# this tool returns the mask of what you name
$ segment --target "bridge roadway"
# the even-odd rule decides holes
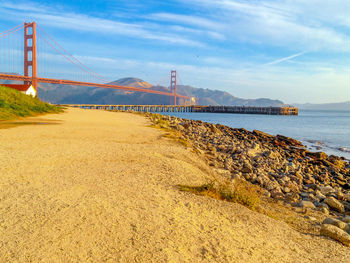
[[[254,114],[277,115],[298,115],[298,108],[294,107],[256,107],[234,106],[210,106],[188,105],[106,105],[84,104],[62,104],[58,106],[81,108],[84,109],[98,109],[114,111],[124,111],[147,112],[156,112],[154,113],[163,112],[191,112],[214,113],[225,113],[248,114]]]
[[[168,96],[176,96],[176,98],[183,98],[188,100],[192,99],[191,97],[179,94],[176,94],[168,92],[155,90],[152,89],[140,88],[111,84],[105,84],[85,82],[73,81],[70,80],[54,79],[37,77],[36,80],[39,83],[48,83],[52,84],[71,85],[75,86],[94,87],[107,88],[111,89],[124,90],[138,92],[148,93],[161,95]],[[32,82],[32,77],[19,75],[4,74],[0,73],[0,79],[4,80],[21,81],[25,81]]]

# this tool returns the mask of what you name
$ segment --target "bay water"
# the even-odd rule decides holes
[[[274,135],[280,134],[286,136],[302,141],[311,151],[322,151],[331,154],[344,157],[350,161],[350,111],[327,111],[305,110],[300,110],[298,116],[264,115],[238,114],[210,113],[161,113],[167,115],[196,120],[200,120],[206,122],[225,125],[234,128],[244,128],[251,131],[258,130]]]

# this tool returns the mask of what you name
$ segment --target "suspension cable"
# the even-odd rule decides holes
[[[81,69],[82,70],[89,74],[91,74],[90,72],[78,65],[67,56],[64,54],[59,50],[55,47],[49,42],[39,33],[37,31],[37,35],[42,39],[57,52],[61,55],[71,63],[75,65]]]
[[[5,31],[1,33],[0,34],[0,38],[4,37],[8,35],[16,32],[24,28],[24,25],[19,25],[9,30]]]
[[[36,26],[53,42],[69,56],[77,62],[83,67],[88,71],[92,74],[96,76],[95,77],[103,81],[105,81],[110,82],[106,78],[94,71],[84,64],[79,60],[76,58],[65,49],[56,41],[47,33],[46,32],[43,28],[38,25]],[[76,65],[75,62],[74,64]]]

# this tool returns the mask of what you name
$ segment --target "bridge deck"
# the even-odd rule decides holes
[[[84,109],[98,109],[114,111],[124,111],[147,112],[194,112],[217,113],[225,113],[248,114],[254,114],[277,115],[298,115],[298,108],[294,107],[256,107],[234,106],[209,106],[187,105],[126,105],[106,105],[84,104],[65,104],[60,106],[81,108]]]

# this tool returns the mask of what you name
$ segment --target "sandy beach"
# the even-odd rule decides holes
[[[176,186],[180,184],[195,185],[207,182],[212,176],[209,166],[190,149],[162,136],[165,132],[150,127],[150,122],[141,115],[88,110],[68,109],[65,113],[28,119],[32,124],[0,129],[0,262],[350,262],[350,249],[339,243],[323,237],[297,232],[286,224],[250,210],[240,205],[182,192]]]

